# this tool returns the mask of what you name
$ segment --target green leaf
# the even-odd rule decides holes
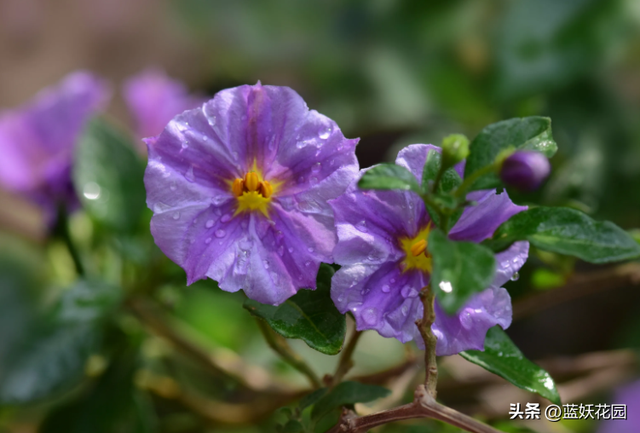
[[[331,355],[337,354],[341,349],[344,341],[346,329],[346,319],[336,308],[330,296],[331,278],[335,272],[332,267],[326,264],[321,264],[317,278],[317,287],[316,291],[302,290],[279,306],[266,305],[249,299],[244,302],[244,307],[252,314],[267,321],[274,330],[286,338],[302,339],[312,348],[320,352]]]
[[[328,392],[328,388],[321,388],[314,391],[302,398],[300,402],[298,407],[299,411],[302,411],[308,407],[314,404]]]
[[[3,368],[0,372],[0,401],[7,403],[24,403],[45,398],[55,393],[63,391],[76,384],[83,378],[85,363],[89,356],[97,351],[102,337],[104,321],[120,299],[120,292],[117,288],[99,283],[82,281],[73,287],[64,292],[53,309],[53,314],[48,314],[33,321],[22,334],[20,339],[4,349],[7,353],[3,354]]]
[[[484,351],[470,350],[459,353],[464,358],[505,379],[515,385],[528,391],[539,394],[556,404],[561,404],[559,396],[554,382],[550,375],[544,370],[526,358],[499,326],[495,326],[487,332]]]
[[[313,408],[311,415],[311,420],[318,420],[332,411],[346,405],[350,405],[361,402],[369,402],[379,398],[383,398],[389,395],[390,391],[382,387],[373,385],[368,385],[350,381],[346,381],[339,384],[326,395],[317,402]]]
[[[433,268],[431,279],[431,287],[435,292],[441,306],[449,314],[453,314],[458,311],[472,294],[484,290],[490,286],[494,278],[496,266],[496,262],[492,251],[483,245],[469,242],[459,242],[450,240],[439,230],[432,230],[428,240],[428,249],[431,255]]]
[[[593,263],[603,263],[640,258],[640,245],[626,232],[611,222],[596,222],[584,213],[570,208],[537,207],[517,214],[501,225],[496,231],[493,238],[485,243],[496,251],[506,249],[511,243],[521,240],[526,240],[539,249],[577,257],[585,261]]]
[[[557,150],[557,145],[552,136],[550,118],[533,116],[535,117],[516,118],[494,123],[484,128],[472,142],[469,156],[466,163],[464,178],[468,177],[477,170],[493,163],[499,153],[511,147],[517,150],[537,150],[549,158],[553,156]],[[500,187],[501,183],[496,173],[490,173],[477,180],[469,190],[489,189]]]
[[[410,190],[420,194],[421,190],[415,177],[410,171],[403,167],[393,164],[379,164],[366,171],[358,183],[358,187],[362,189],[400,190]]]
[[[130,232],[138,223],[145,206],[145,191],[143,181],[144,167],[131,142],[125,135],[102,120],[94,119],[85,130],[79,142],[76,152],[73,177],[75,188],[85,209],[98,221],[113,229],[123,232]]]

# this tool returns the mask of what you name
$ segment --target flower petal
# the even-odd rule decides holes
[[[483,350],[486,334],[489,328],[498,325],[505,329],[511,324],[512,316],[512,310],[510,296],[504,288],[490,288],[475,295],[465,304],[463,308],[454,315],[450,316],[445,313],[436,302],[435,308],[436,316],[435,322],[432,326],[432,330],[437,338],[436,353],[439,356],[453,355],[466,350]]]
[[[383,336],[397,339],[402,342],[410,341],[416,337],[417,329],[415,321],[421,318],[423,312],[422,303],[419,297],[419,292],[428,282],[428,278],[425,274],[416,271],[402,272],[399,263],[387,262],[382,265],[356,264],[344,266],[335,274],[332,280],[331,297],[340,312],[351,311],[355,317],[358,330],[375,329]]]
[[[440,147],[429,144],[413,144],[404,148],[399,152],[395,162],[398,165],[406,168],[413,173],[420,184],[422,181],[423,171],[429,151],[434,150],[440,154],[442,150]],[[464,173],[464,168],[467,161],[462,161],[454,166],[454,168],[458,174],[462,177]]]
[[[529,247],[529,243],[525,241],[520,241],[513,244],[507,249],[495,255],[497,266],[496,275],[492,287],[500,287],[512,278],[517,271],[524,265],[528,257]]]
[[[528,208],[525,206],[518,206],[511,201],[506,191],[499,194],[492,190],[474,191],[467,195],[467,199],[478,202],[475,206],[467,207],[460,218],[450,232],[449,237],[454,240],[476,242],[480,242],[490,237],[501,224],[506,221],[512,216]]]

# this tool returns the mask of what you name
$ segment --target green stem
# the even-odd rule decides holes
[[[424,341],[425,347],[425,371],[426,375],[425,382],[425,386],[428,393],[435,399],[436,397],[436,392],[438,373],[436,358],[436,349],[437,339],[433,333],[431,327],[435,320],[434,301],[435,303],[435,293],[428,284],[420,293],[424,309],[423,318],[417,322],[418,327]]]
[[[77,274],[81,277],[85,275],[84,267],[77,249],[71,237],[69,229],[69,220],[68,215],[64,206],[59,206],[57,221],[53,233],[63,240],[73,260]]]
[[[286,362],[308,378],[313,388],[319,388],[322,386],[320,381],[316,374],[304,360],[295,352],[291,348],[285,338],[276,333],[266,322],[260,319],[256,319],[259,327],[269,346]]]
[[[464,179],[463,183],[455,190],[454,196],[459,199],[465,196],[468,189],[481,177],[497,170],[498,165],[495,161],[494,163],[488,165],[477,170],[470,175]]]
[[[332,386],[339,384],[348,371],[353,367],[353,363],[352,356],[356,346],[359,339],[363,332],[355,330],[348,343],[346,347],[342,351],[338,365],[332,379]]]

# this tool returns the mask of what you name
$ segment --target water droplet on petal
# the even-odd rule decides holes
[[[364,233],[367,233],[368,231],[367,225],[365,220],[362,220],[355,225],[356,229]]]
[[[519,272],[515,272],[510,279],[512,281],[517,281],[519,278],[520,277]]]
[[[396,280],[395,278],[391,278],[390,281],[391,284],[393,284],[397,281]]]
[[[361,314],[361,316],[364,321],[367,325],[374,325],[377,321],[378,316],[377,311],[375,308],[371,307],[364,310]]]
[[[282,246],[280,246],[277,251],[280,256],[282,257],[284,254],[284,247]]]
[[[157,202],[153,207],[154,212],[157,213],[162,213],[171,208],[171,206],[161,202]]]
[[[194,170],[193,166],[190,166],[185,175],[185,179],[189,181],[189,182],[193,182],[195,179]]]
[[[172,217],[174,220],[178,220],[180,217],[180,212],[175,212],[172,216]]]
[[[176,185],[175,181],[172,181],[170,184],[170,188],[173,192],[174,191],[177,189],[177,185]]]
[[[310,247],[309,246],[308,251],[309,253],[313,253],[314,252],[314,248]]]
[[[381,289],[383,293],[389,293],[391,289],[390,290],[390,286],[386,284],[384,284]]]
[[[417,296],[418,294],[417,290],[416,290],[410,286],[405,286],[401,291],[401,295],[405,298],[412,298]]]
[[[473,313],[473,309],[467,308],[465,308],[461,313],[459,319],[459,320],[461,324],[465,329],[469,330],[473,328],[473,318],[471,313]]]
[[[101,194],[101,188],[97,183],[93,182],[89,182],[83,186],[83,196],[89,200],[95,200],[99,198]]]
[[[311,261],[308,261],[303,264],[307,267],[309,267],[311,265]]]
[[[320,138],[324,140],[328,138],[330,138],[329,137],[331,133],[331,129],[330,127],[320,133],[319,136]]]
[[[322,163],[318,162],[312,166],[312,172],[316,172],[316,173],[320,171],[321,167],[321,164]]]
[[[269,269],[269,262],[266,260],[264,260],[263,263],[265,269]]]
[[[185,141],[181,143],[182,150],[183,149],[184,149],[188,148],[189,144],[188,145],[188,141]]]
[[[209,237],[205,240],[205,244],[209,244],[211,242],[212,238],[210,237]]]
[[[318,183],[318,178],[316,177],[312,177],[309,179],[311,184],[314,185]]]
[[[291,247],[289,247],[288,250],[289,253],[293,253],[294,249]]]
[[[226,234],[225,230],[221,229],[219,229],[215,231],[215,236],[219,238],[221,238],[225,236]]]
[[[214,225],[214,221],[211,219],[210,219],[206,222],[205,226],[206,228],[210,228]]]
[[[225,215],[221,217],[221,221],[224,223],[229,222],[227,221],[231,220],[232,216],[231,214],[225,214]]]

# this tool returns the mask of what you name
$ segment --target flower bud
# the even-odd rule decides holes
[[[503,162],[500,171],[500,177],[505,184],[522,191],[532,191],[537,189],[550,173],[550,165],[548,159],[541,153],[534,151],[517,151],[506,158]]]
[[[445,170],[446,169],[465,159],[469,154],[469,141],[466,136],[459,134],[453,134],[444,138],[442,144],[442,164]]]

